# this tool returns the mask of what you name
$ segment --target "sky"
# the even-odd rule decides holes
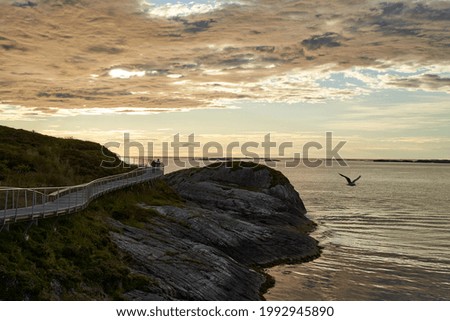
[[[339,153],[342,158],[450,158],[450,1],[306,0],[153,1],[115,0],[35,0],[36,6],[17,6],[22,1],[0,1],[0,125],[21,128],[59,137],[71,137],[96,141],[102,144],[117,142],[121,144],[112,151],[125,154],[124,134],[145,147],[152,142],[155,154],[160,153],[164,142],[171,143],[178,133],[182,142],[188,142],[188,136],[194,134],[201,147],[210,142],[220,143],[225,149],[233,142],[255,142],[260,145],[252,150],[263,156],[262,142],[268,134],[276,144],[293,143],[286,156],[300,151],[312,141],[325,147],[327,131],[333,134],[333,145],[346,141]],[[324,148],[313,148],[311,152],[318,157],[326,157]],[[231,152],[239,155],[239,148]]]

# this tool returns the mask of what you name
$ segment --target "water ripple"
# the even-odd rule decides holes
[[[299,265],[284,265],[275,267],[267,271],[276,278],[276,286],[265,295],[267,300],[450,300],[450,294],[450,209],[448,192],[450,188],[450,166],[404,165],[399,173],[397,164],[381,164],[362,162],[351,162],[349,173],[363,173],[363,177],[356,188],[346,188],[337,173],[338,169],[320,168],[282,169],[284,173],[299,191],[309,211],[309,216],[320,225],[314,236],[324,248],[322,256],[315,261]]]

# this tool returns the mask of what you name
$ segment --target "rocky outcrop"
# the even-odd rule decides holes
[[[259,268],[280,262],[308,260],[319,255],[319,249],[316,241],[306,234],[314,228],[314,224],[304,216],[306,210],[297,192],[281,173],[266,167],[250,163],[221,163],[211,167],[183,170],[166,176],[164,180],[186,201],[184,207],[139,205],[153,213],[151,223],[143,227],[131,227],[111,219],[114,230],[112,237],[117,246],[129,256],[130,264],[135,272],[154,279],[154,284],[146,289],[135,290],[126,294],[128,299],[159,300],[257,300],[261,298],[261,288],[265,281],[265,276],[258,272]]]

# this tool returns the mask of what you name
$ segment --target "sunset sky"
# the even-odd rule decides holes
[[[314,0],[145,1],[117,0],[66,1],[62,0],[35,0],[36,6],[17,6],[22,1],[0,1],[0,124],[56,136],[93,140],[103,144],[112,141],[123,142],[123,133],[129,133],[132,140],[158,145],[170,141],[179,132],[183,141],[193,132],[200,142],[216,141],[224,145],[234,141],[242,143],[250,141],[261,142],[268,132],[277,143],[293,142],[296,152],[308,141],[325,142],[325,132],[333,132],[334,140],[347,142],[340,154],[345,158],[450,158],[450,1]],[[316,156],[325,156],[321,150]]]

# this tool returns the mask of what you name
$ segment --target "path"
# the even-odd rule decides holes
[[[164,168],[152,168],[140,168],[124,174],[120,174],[106,177],[95,180],[89,183],[75,186],[63,187],[23,188],[0,188],[0,231],[11,223],[22,221],[28,221],[68,214],[80,211],[87,207],[92,200],[104,194],[130,186],[150,181],[164,175]]]

